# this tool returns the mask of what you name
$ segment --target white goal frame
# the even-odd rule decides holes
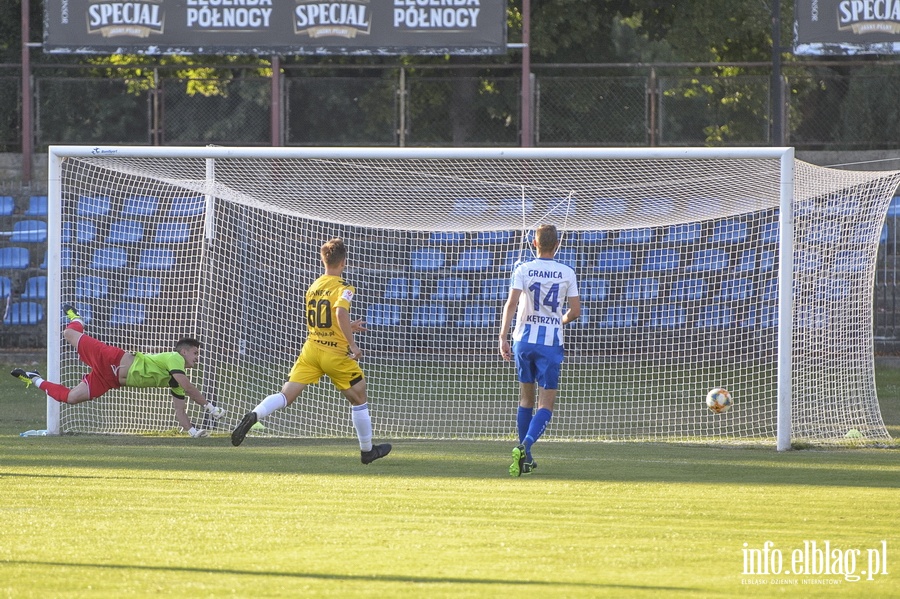
[[[59,380],[61,339],[54,315],[60,314],[61,294],[60,272],[61,248],[61,165],[65,159],[106,155],[121,158],[186,158],[207,160],[210,190],[214,183],[214,164],[217,159],[392,159],[509,160],[532,159],[598,160],[628,160],[757,159],[778,160],[780,165],[779,247],[780,251],[778,278],[780,290],[778,297],[777,422],[776,449],[783,451],[791,448],[793,292],[795,158],[793,147],[763,148],[615,148],[611,149],[519,148],[494,149],[422,148],[284,148],[171,147],[119,146],[51,146],[49,150],[48,229],[48,288],[47,375],[49,380]],[[47,429],[50,434],[60,434],[60,404],[47,397]],[[212,225],[212,211],[207,211],[207,238],[215,234]]]

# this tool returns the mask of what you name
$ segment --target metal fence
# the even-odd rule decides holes
[[[53,144],[117,143],[163,145],[217,144],[234,145],[521,146],[521,85],[519,65],[403,66],[283,66],[278,87],[254,65],[229,65],[206,68],[215,75],[187,80],[175,68],[92,68],[41,64],[33,67],[33,146],[38,152]],[[900,62],[795,63],[783,69],[786,97],[773,108],[768,64],[536,65],[533,70],[532,146],[606,146],[791,145],[801,150],[900,149]],[[20,65],[0,65],[0,152],[20,152],[23,140]],[[772,140],[771,123],[783,114],[785,126],[784,140]]]

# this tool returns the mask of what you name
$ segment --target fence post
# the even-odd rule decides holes
[[[398,99],[399,119],[398,142],[399,147],[405,147],[406,115],[406,82],[405,67],[400,66],[399,79]]]
[[[648,105],[648,142],[650,147],[654,147],[658,145],[657,134],[657,109],[658,85],[656,71],[655,67],[651,67],[648,80],[647,99]]]

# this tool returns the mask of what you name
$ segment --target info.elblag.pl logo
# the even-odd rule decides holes
[[[743,568],[742,575],[756,577],[742,580],[742,584],[840,584],[844,582],[874,581],[889,576],[888,545],[884,539],[870,547],[841,547],[829,541],[804,540],[796,546],[783,550],[770,541],[766,541],[759,547],[751,547],[749,543],[743,543]]]

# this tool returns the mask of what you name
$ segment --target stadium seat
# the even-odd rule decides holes
[[[853,272],[861,272],[867,269],[869,258],[868,252],[864,250],[845,250],[837,253],[835,264],[835,272],[840,272],[844,273]]]
[[[128,285],[126,292],[126,297],[131,298],[154,298],[159,296],[161,291],[161,283],[160,279],[156,277],[140,276],[133,276],[129,278]]]
[[[778,243],[779,231],[779,223],[775,221],[766,223],[763,225],[760,231],[760,241],[765,244],[774,243]]]
[[[583,301],[603,301],[609,298],[609,281],[604,279],[585,279],[578,282],[579,297]]]
[[[811,244],[831,244],[839,241],[842,237],[842,223],[835,221],[824,221],[811,228],[805,240]]]
[[[75,295],[76,299],[91,298],[89,299],[103,298],[108,295],[109,285],[108,281],[105,277],[92,275],[77,277],[75,284]]]
[[[191,229],[189,224],[185,222],[174,221],[172,222],[165,222],[160,224],[157,229],[154,242],[158,244],[173,243],[182,243],[188,241],[191,235]]]
[[[440,301],[457,301],[469,298],[469,281],[461,278],[445,278],[437,281],[437,287],[436,291],[432,297],[432,299]]]
[[[110,227],[107,243],[125,244],[134,243],[141,241],[143,237],[143,223],[133,220],[121,220],[113,223]]]
[[[469,249],[462,252],[458,260],[452,269],[455,271],[472,272],[483,271],[492,268],[494,259],[493,252],[483,249]]]
[[[61,243],[66,244],[72,242],[72,233],[74,228],[74,224],[70,221],[66,221],[61,224],[61,230],[60,239]]]
[[[86,219],[79,219],[76,224],[76,242],[85,244],[92,243],[96,237],[97,233],[96,226],[93,221]]]
[[[657,278],[639,278],[631,279],[626,282],[625,292],[624,296],[626,300],[649,300],[657,298],[659,294],[659,282]]]
[[[101,270],[111,270],[123,268],[128,264],[128,256],[126,250],[120,247],[102,247],[95,250],[90,267]]]
[[[67,246],[63,246],[60,251],[60,267],[64,269],[71,268],[72,264],[72,252],[71,247]],[[48,266],[48,252],[45,252],[45,257],[43,262],[40,268],[46,269]]]
[[[493,278],[482,281],[480,299],[489,302],[504,301],[508,296],[510,284],[510,280],[508,276],[507,278]]]
[[[762,295],[761,299],[764,301],[773,301],[778,299],[778,279],[774,277],[768,280],[767,280],[764,286]]]
[[[414,271],[425,271],[438,270],[443,268],[445,264],[445,255],[440,249],[431,247],[424,247],[412,251],[411,256],[411,269]]]
[[[580,241],[582,245],[587,246],[599,244],[607,239],[608,235],[607,231],[601,231],[585,231],[580,234]]]
[[[455,244],[460,244],[466,241],[466,234],[462,232],[436,231],[430,233],[428,241],[433,244],[444,244],[448,245]]]
[[[446,326],[447,320],[447,309],[443,304],[435,303],[429,303],[416,306],[413,311],[412,326],[417,327],[441,327]]]
[[[123,302],[114,306],[110,320],[110,324],[116,326],[142,325],[145,320],[145,308],[143,304],[128,302]]]
[[[419,299],[420,295],[421,285],[420,279],[416,279],[401,277],[390,278],[384,294],[385,299]]]
[[[475,198],[459,198],[455,199],[452,214],[456,216],[479,216],[485,214],[488,210],[488,204],[486,199],[474,197]]]
[[[797,272],[812,273],[819,271],[822,258],[817,252],[801,250],[794,253],[794,258],[795,268]]]
[[[734,325],[734,319],[733,310],[724,306],[717,304],[710,304],[702,307],[699,319],[696,324],[696,328],[711,329],[726,328]]]
[[[11,279],[4,276],[0,276],[0,298],[6,298],[11,295],[12,287]]]
[[[12,215],[15,209],[15,202],[13,197],[4,195],[5,196],[0,196],[0,216],[7,216]]]
[[[499,321],[499,308],[496,306],[492,306],[479,303],[465,305],[462,316],[457,322],[457,326],[464,327],[491,327],[496,326]]]
[[[47,222],[39,220],[24,220],[15,222],[10,240],[11,243],[43,243],[47,241]]]
[[[663,239],[667,243],[694,243],[699,241],[701,237],[702,227],[700,223],[687,223],[683,224],[677,224],[669,226]]]
[[[38,324],[43,321],[44,314],[42,303],[31,301],[22,301],[20,302],[12,302],[8,307],[7,313],[3,322],[8,325],[33,325]]]
[[[735,269],[736,272],[753,272],[756,268],[756,259],[757,251],[753,248],[742,251],[738,259],[738,263]]]
[[[80,216],[89,216],[91,217],[104,216],[109,213],[111,204],[109,198],[100,196],[96,197],[88,196],[80,196],[77,203],[76,213]]]
[[[169,270],[174,266],[175,258],[173,251],[165,248],[147,248],[141,251],[137,267],[140,270]]]
[[[548,202],[549,207],[548,214],[552,216],[563,218],[570,216],[575,216],[577,211],[577,199],[573,196],[571,197],[562,197],[550,198]]]
[[[620,231],[615,243],[622,244],[646,244],[652,242],[654,232],[652,228],[639,228],[637,229],[628,229]]]
[[[681,302],[688,301],[695,301],[703,299],[706,295],[707,291],[707,285],[705,279],[690,277],[676,280],[672,285],[670,297],[673,301]]]
[[[636,306],[628,304],[619,304],[621,303],[608,306],[602,311],[600,320],[597,322],[599,328],[624,328],[636,326],[638,311]]]
[[[498,214],[501,216],[517,216],[530,215],[533,210],[534,199],[517,197],[518,198],[504,198],[500,200],[500,205],[498,209]],[[523,204],[524,206],[524,213],[523,210]]]
[[[566,328],[572,327],[581,328],[585,328],[589,326],[591,322],[591,318],[592,308],[584,303],[581,303],[581,312],[579,318],[574,321],[566,326]]]
[[[473,241],[474,245],[495,245],[511,243],[514,239],[514,232],[509,230],[504,230],[500,231],[482,231],[478,233]]]
[[[623,198],[598,198],[594,200],[592,214],[596,216],[624,216],[627,212],[627,201]]]
[[[723,280],[721,286],[721,299],[724,301],[737,301],[751,299],[754,295],[754,287],[753,280],[747,276],[740,278]]]
[[[195,197],[185,197],[173,198],[168,216],[195,216],[203,214],[205,210],[206,202],[205,198],[201,196]]]
[[[760,308],[757,314],[757,324],[759,328],[777,328],[779,323],[778,308],[777,306],[765,306]]]
[[[503,254],[502,261],[498,268],[506,272],[512,272],[517,264],[534,259],[534,255],[532,251],[528,250],[509,250]]]
[[[729,219],[716,222],[710,239],[710,243],[717,244],[727,244],[740,243],[746,240],[748,232],[747,222],[737,219]]]
[[[666,304],[652,307],[646,326],[654,328],[675,328],[685,326],[687,322],[685,308],[674,304]]]
[[[401,321],[400,317],[401,311],[399,305],[386,303],[384,304],[374,304],[369,306],[366,312],[366,322],[367,326],[399,326]]]
[[[765,272],[773,270],[776,267],[777,255],[774,250],[765,250],[760,253],[759,265],[758,268],[760,272]]]
[[[151,216],[155,215],[158,209],[159,202],[159,198],[150,196],[134,196],[126,198],[123,210],[122,215],[127,217],[142,216]]]
[[[24,215],[29,216],[46,217],[48,214],[48,197],[44,195],[32,195],[29,199],[29,204]]]
[[[21,297],[24,299],[33,299],[42,300],[47,298],[47,277],[42,275],[40,276],[29,277],[26,281],[25,290]]]
[[[642,267],[643,272],[651,272],[660,273],[672,271],[678,269],[680,264],[680,255],[677,250],[670,248],[658,248],[650,251]]]
[[[695,251],[692,255],[691,263],[688,269],[691,272],[704,272],[709,273],[725,271],[729,266],[730,260],[728,253],[721,249],[707,249]]]
[[[578,268],[580,254],[573,248],[559,248],[554,257],[555,260],[574,269]]]
[[[27,248],[12,246],[0,248],[0,269],[24,269],[28,267],[30,258],[29,251]]]
[[[598,272],[624,272],[630,270],[633,264],[631,251],[622,249],[605,249],[599,251],[596,258],[595,269]]]

